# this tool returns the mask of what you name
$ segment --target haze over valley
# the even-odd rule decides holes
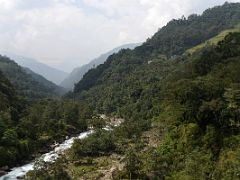
[[[0,180],[15,180],[19,179],[34,180],[55,180],[89,179],[93,180],[146,179],[201,180],[205,179],[220,180],[236,180],[240,178],[240,39],[240,1],[225,2],[221,0],[197,0],[193,2],[188,0],[130,0],[43,0],[39,1],[29,0],[0,0]]]

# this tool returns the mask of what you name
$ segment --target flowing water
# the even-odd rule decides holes
[[[90,131],[84,132],[79,135],[80,136],[74,137],[73,137],[64,141],[64,142],[60,144],[51,151],[42,155],[41,158],[46,162],[52,162],[57,159],[62,152],[68,149],[72,146],[75,139],[82,139],[87,137],[88,135],[93,133],[93,131],[91,129]],[[19,167],[12,168],[10,172],[0,178],[0,180],[15,180],[19,177],[23,177],[28,172],[34,169],[34,159],[33,162],[29,163]]]

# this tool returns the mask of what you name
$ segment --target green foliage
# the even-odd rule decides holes
[[[170,128],[161,143],[152,155],[151,171],[157,176],[168,179],[206,179],[210,178],[217,179],[237,179],[238,177],[238,154],[238,146],[234,145],[238,142],[235,135],[239,133],[239,107],[238,103],[239,79],[234,77],[236,72],[233,64],[238,68],[239,56],[238,52],[231,49],[238,49],[240,45],[238,40],[240,33],[231,33],[217,46],[207,50],[209,55],[213,54],[217,51],[219,56],[205,73],[194,74],[188,79],[179,79],[178,81],[169,83],[170,85],[173,99],[170,102],[179,104],[183,113],[178,115],[176,126],[169,124]],[[199,57],[198,62],[193,68],[199,68],[198,66],[206,65],[205,58],[210,57],[201,52],[201,56],[194,54]],[[226,76],[218,76],[224,71]],[[190,59],[195,59],[194,55]],[[187,60],[186,63],[192,63]]]
[[[222,63],[226,62],[229,58],[236,57],[240,55],[239,50],[239,44],[240,38],[239,33],[231,33],[225,37],[224,41],[221,41],[217,47],[209,48],[202,50],[201,52],[200,59],[198,56],[193,62],[194,66],[193,64],[194,70],[195,72],[200,75],[204,75],[211,71],[212,68],[215,64]]]
[[[56,180],[54,179],[63,180],[70,180],[71,178],[66,170],[66,166],[62,165],[65,163],[65,159],[64,158],[60,158],[62,159],[59,159],[53,163],[50,166],[42,160],[41,159],[35,163],[34,167],[35,171],[33,171],[29,172],[25,178],[27,180]]]
[[[83,131],[87,129],[88,125],[88,119],[91,119],[91,115],[92,113],[88,106],[84,104],[67,101],[55,100],[43,100],[39,102],[34,104],[25,110],[24,116],[18,119],[17,123],[13,123],[11,118],[11,114],[9,113],[4,116],[0,114],[1,121],[0,132],[1,134],[0,139],[1,157],[4,157],[4,159],[0,161],[0,166],[7,165],[11,165],[15,164],[23,159],[27,158],[33,153],[38,151],[42,148],[47,147],[55,141],[64,139],[66,135],[70,135],[74,133],[78,133]]]
[[[126,153],[126,161],[125,159],[126,164],[125,167],[128,173],[128,178],[131,179],[135,179],[140,177],[141,173],[138,171],[140,171],[141,163],[140,159],[135,151],[135,149],[131,149],[127,152]]]
[[[3,135],[1,139],[1,144],[4,146],[17,146],[18,141],[18,137],[16,131],[12,129],[7,129],[3,134]]]
[[[6,109],[10,106],[14,104],[14,99],[15,101],[16,96],[13,86],[11,84],[5,77],[0,70],[0,110],[2,111]]]
[[[30,100],[34,100],[43,98],[48,97],[53,97],[58,95],[59,87],[49,81],[48,81],[39,75],[36,74],[29,70],[27,70],[21,67],[13,61],[6,57],[0,55],[0,69],[3,73],[11,82],[14,86],[19,96],[20,95],[29,98]]]
[[[115,150],[116,146],[111,132],[104,131],[102,130],[98,130],[97,132],[84,139],[76,140],[73,145],[72,150],[73,157],[77,159],[78,158],[86,156],[98,156],[112,152]]]
[[[239,3],[233,3],[229,4],[226,4],[206,10],[201,16],[190,16],[188,19],[184,18],[177,20],[173,20],[157,32],[154,36],[141,46],[132,51],[130,50],[124,50],[109,57],[107,61],[103,64],[85,74],[82,80],[78,83],[77,83],[74,91],[78,92],[89,89],[94,86],[106,83],[105,79],[112,80],[113,86],[114,88],[114,81],[120,84],[119,90],[131,86],[124,86],[124,82],[126,81],[125,76],[129,78],[133,78],[131,72],[138,72],[138,67],[150,61],[154,61],[156,57],[166,56],[172,59],[176,58],[176,55],[180,55],[186,51],[187,49],[195,46],[215,36],[222,31],[234,27],[239,23],[240,11]],[[229,11],[232,13],[225,13]]]
[[[157,32],[144,46],[147,47],[155,53],[168,55],[169,56],[182,54],[188,49],[195,46],[200,44],[209,39],[215,36],[224,30],[232,28],[239,23],[239,16],[240,18],[239,9],[239,4],[227,3],[222,6],[218,6],[207,10],[203,12],[202,16],[195,15],[191,15],[187,18],[184,17],[180,19],[176,20],[175,19],[171,21],[164,27]]]
[[[76,140],[70,152],[74,161],[86,156],[97,157],[115,152],[125,154],[125,169],[117,175],[121,178],[178,179],[239,179],[239,130],[240,104],[239,100],[240,74],[240,32],[229,33],[224,39],[217,44],[198,49],[192,54],[185,53],[186,50],[202,43],[218,34],[224,30],[232,28],[239,23],[240,15],[240,3],[226,3],[222,6],[206,10],[201,16],[195,15],[170,22],[145,43],[134,50],[123,50],[113,55],[103,64],[85,74],[82,80],[76,85],[73,93],[67,95],[75,101],[65,102],[67,98],[62,101],[42,101],[31,106],[17,122],[16,128],[11,128],[15,122],[14,110],[5,111],[0,113],[0,133],[3,137],[0,146],[0,157],[4,157],[3,164],[16,161],[19,157],[18,151],[25,152],[33,150],[78,129],[83,130],[87,127],[85,122],[92,117],[93,112],[119,116],[125,119],[124,123],[113,131],[107,131],[99,130],[85,139]],[[144,131],[150,130],[154,124],[160,133],[165,132],[159,142],[152,147],[146,147],[137,143],[142,136]],[[68,175],[58,166],[54,169],[48,169],[41,165],[44,171],[33,172],[33,177],[43,177],[43,179],[60,178],[59,173],[63,178]],[[98,117],[89,122],[100,129],[104,126]],[[6,92],[4,98],[8,101]],[[40,172],[44,175],[34,174]],[[79,100],[80,104],[74,102]]]
[[[98,117],[92,117],[92,118],[89,122],[90,125],[95,129],[101,129],[105,127],[106,125],[106,123],[102,118]]]
[[[139,153],[133,154],[122,151],[127,155],[125,171],[119,172],[119,177],[128,178],[130,174],[134,177],[139,177],[139,175],[149,175],[149,177],[159,177],[163,179],[204,179],[213,178],[218,179],[222,176],[227,179],[236,178],[238,174],[237,169],[238,162],[237,158],[238,152],[237,148],[230,150],[225,150],[226,144],[225,139],[239,134],[239,63],[240,41],[239,37],[240,33],[231,33],[215,46],[209,46],[198,51],[191,55],[184,55],[169,59],[165,59],[161,56],[151,54],[148,58],[139,56],[137,50],[131,51],[124,51],[114,55],[100,68],[95,70],[100,72],[98,76],[94,76],[95,71],[86,74],[86,79],[80,82],[76,87],[74,96],[80,99],[84,99],[100,113],[116,113],[126,119],[125,123],[114,131],[117,138],[130,139],[135,143],[134,139],[141,136],[142,132],[151,128],[151,119],[166,118],[161,119],[159,123],[164,122],[167,126],[167,131],[157,148],[146,153],[149,160],[146,164]],[[91,85],[82,86],[84,82],[90,74],[89,78],[94,78]],[[141,50],[145,52],[149,52],[143,45]],[[123,144],[127,141],[121,140]],[[230,7],[227,4],[223,7]],[[227,166],[231,167],[225,170]],[[136,160],[136,164],[132,163]]]
[[[225,138],[224,141],[224,147],[221,151],[218,159],[216,168],[213,173],[213,178],[216,179],[223,179],[223,178],[228,180],[233,179],[239,179],[240,175],[239,164],[240,166],[240,158],[239,160],[240,154],[239,139],[239,135],[237,136],[233,136],[229,138]]]
[[[216,36],[199,45],[195,46],[192,48],[186,51],[191,54],[192,54],[206,47],[212,46],[216,46],[220,41],[224,40],[224,39],[229,33],[234,32],[240,32],[239,26],[238,24],[235,28],[227,30],[225,30]]]

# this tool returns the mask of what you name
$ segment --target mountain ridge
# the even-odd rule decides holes
[[[32,58],[22,56],[11,53],[4,53],[4,54],[12,59],[20,65],[20,66],[29,68],[30,69],[34,72],[44,77],[48,80],[58,85],[59,85],[64,78],[68,75],[68,73],[55,68],[49,66],[36,60]]]
[[[113,54],[116,53],[122,49],[126,49],[128,48],[133,49],[138,46],[142,44],[140,43],[129,43],[131,44],[126,44],[113,49],[114,50],[108,51],[108,52],[101,55],[97,58],[94,59],[87,64],[84,65],[80,67],[76,68],[71,72],[67,78],[62,81],[60,85],[65,88],[71,90],[74,88],[74,84],[81,80],[81,79],[85,73],[86,73],[91,69],[95,68],[99,65],[105,62],[108,57]]]
[[[222,6],[218,6],[206,10],[200,15],[191,15],[187,18],[175,19],[171,21],[157,32],[153,36],[140,46],[134,49],[133,51],[123,50],[118,53],[113,55],[109,57],[105,63],[99,66],[95,69],[91,69],[89,72],[85,74],[83,79],[78,83],[76,85],[74,91],[76,93],[89,89],[96,83],[97,84],[102,82],[101,77],[105,80],[108,78],[118,78],[113,76],[121,75],[125,76],[125,74],[122,74],[122,70],[115,68],[116,74],[113,74],[111,68],[119,64],[119,66],[127,66],[129,71],[124,70],[128,74],[132,71],[134,71],[137,66],[143,65],[155,58],[172,59],[172,60],[183,54],[187,50],[206,41],[207,40],[217,35],[224,30],[233,28],[239,23],[240,15],[239,9],[240,3],[226,3]],[[224,23],[221,19],[225,19]],[[233,13],[229,13],[230,10]]]
[[[229,32],[217,42],[206,46],[201,44],[218,37],[220,33],[236,26],[240,20],[240,3],[226,3],[222,6],[218,6],[204,11],[202,15],[192,15],[171,21],[143,44],[133,50],[125,49],[109,56],[106,61],[95,68],[90,69],[76,85],[73,92],[69,93],[61,99],[43,99],[29,107],[20,119],[15,116],[15,110],[8,112],[0,112],[0,118],[5,120],[0,127],[0,156],[2,165],[14,165],[25,157],[30,156],[33,150],[59,139],[65,139],[67,134],[80,130],[86,131],[90,126],[94,132],[84,139],[75,140],[72,147],[62,157],[49,164],[40,161],[35,169],[26,175],[26,179],[140,179],[239,179],[240,155],[240,70],[240,32]],[[118,127],[108,126],[108,122],[116,122],[121,117],[121,123]],[[197,49],[192,53],[187,53],[190,48]],[[8,125],[11,120],[17,123]],[[0,86],[0,92],[6,90]]]
[[[17,91],[18,95],[32,99],[37,99],[45,97],[49,97],[56,96],[62,94],[63,90],[59,87],[53,83],[47,80],[43,77],[28,69],[20,66],[13,60],[5,56],[0,56],[0,69],[5,76],[11,83],[15,88]]]

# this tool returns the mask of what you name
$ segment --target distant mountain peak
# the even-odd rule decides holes
[[[75,83],[77,83],[82,79],[83,75],[89,71],[91,69],[95,68],[99,65],[104,63],[110,55],[111,55],[118,52],[123,49],[133,49],[136,47],[141,45],[141,43],[128,43],[130,44],[125,44],[121,46],[117,47],[110,51],[101,55],[97,58],[94,59],[90,62],[89,63],[77,68],[74,68],[72,72],[64,79],[60,85],[61,86],[67,89],[72,90],[74,87]]]
[[[31,69],[34,72],[41,75],[47,79],[48,80],[58,85],[67,77],[68,73],[65,72],[55,68],[49,66],[36,60],[36,59],[31,58],[20,55],[13,54],[13,53],[6,52],[2,54],[4,54],[9,57],[15,61],[21,66]]]
[[[4,75],[12,84],[17,91],[18,95],[32,99],[37,99],[61,95],[65,93],[64,89],[60,87],[49,81],[42,76],[38,74],[27,68],[19,66],[15,61],[11,59],[6,56],[1,56],[0,54],[0,70]]]

